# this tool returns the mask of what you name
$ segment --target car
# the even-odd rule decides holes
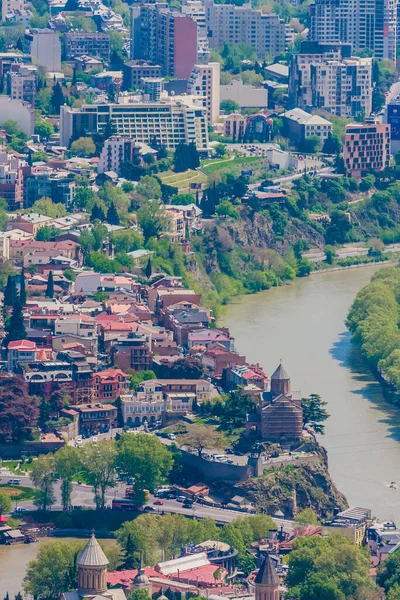
[[[171,433],[169,433],[168,435],[167,433],[167,438],[171,440],[175,440],[176,438],[175,434]]]
[[[148,505],[144,507],[143,510],[143,511],[147,512],[154,511],[154,510],[153,506]]]
[[[79,484],[77,485],[79,485],[83,484],[82,483],[81,479],[80,481],[79,479],[77,483]]]
[[[10,479],[9,481],[8,479],[7,485],[21,485],[21,479]]]
[[[193,501],[186,499],[184,503],[181,505],[185,508],[192,508],[193,506]]]
[[[185,502],[186,498],[185,496],[179,496],[175,499],[179,502]]]
[[[158,499],[152,503],[155,505],[162,505],[165,503],[162,500]]]
[[[13,511],[17,513],[27,512],[27,509],[23,507],[18,507]]]

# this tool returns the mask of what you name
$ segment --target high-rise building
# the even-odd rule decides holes
[[[52,29],[43,29],[33,28],[26,31],[24,39],[24,52],[31,55],[32,58],[36,59],[37,63],[48,71],[51,72],[56,72],[61,70],[61,42],[59,33],[51,30]]]
[[[400,149],[400,96],[392,98],[386,108],[385,118],[385,122],[390,125],[390,131],[391,145],[390,149],[392,154],[395,155]]]
[[[191,17],[197,24],[197,37],[198,59],[199,62],[204,63],[208,62],[210,53],[206,17],[204,2],[201,0],[183,0],[180,7],[180,11],[184,14]]]
[[[267,54],[274,57],[285,51],[285,24],[274,14],[265,14],[258,10],[253,10],[249,4],[238,6],[231,4],[216,4],[211,0],[206,0],[206,15],[210,47],[217,50],[221,49],[226,44],[244,44],[250,47],[257,53],[258,57],[264,59]]]
[[[142,85],[142,80],[145,78],[159,78],[161,75],[161,67],[151,62],[143,60],[131,60],[123,64],[123,90],[132,90],[136,88],[140,88]]]
[[[289,82],[289,109],[298,107],[304,110],[310,110],[314,108],[323,108],[337,116],[346,117],[369,116],[372,106],[372,59],[351,56],[351,44],[327,44],[306,41],[302,43],[299,53],[292,55]]]
[[[44,197],[51,198],[52,202],[64,204],[68,209],[72,207],[74,198],[76,185],[74,181],[74,175],[66,171],[55,171],[49,167],[29,167],[24,171],[25,179],[24,183],[25,187],[25,199],[24,206],[28,208],[32,206],[36,201]]]
[[[344,139],[344,162],[347,174],[352,177],[359,179],[365,176],[371,171],[381,171],[388,167],[390,163],[390,125],[379,123],[374,124],[364,123],[355,123],[347,126]]]
[[[34,107],[37,84],[37,70],[35,66],[31,65],[21,65],[18,71],[11,70],[7,75],[7,94],[13,99],[28,102]]]
[[[194,142],[198,150],[208,150],[208,135],[206,111],[197,97],[185,96],[178,96],[157,102],[134,101],[133,97],[127,94],[118,98],[119,103],[112,103],[93,105],[84,105],[80,108],[73,109],[65,105],[61,107],[60,124],[61,144],[68,146],[72,137],[78,137],[102,132],[107,124],[111,121],[115,126],[117,135],[125,135],[139,142],[149,144],[155,141],[160,145],[164,145],[168,149],[174,149],[181,143],[187,144]]]
[[[352,45],[352,50],[367,49],[372,50],[377,58],[383,58],[396,59],[397,17],[397,0],[316,0],[310,6],[310,27],[309,40],[324,43],[348,43]]]
[[[163,90],[163,79],[159,77],[157,78],[148,77],[142,79],[142,83],[143,93],[146,99],[150,101],[160,101]]]
[[[197,23],[189,16],[180,13],[175,9],[169,8],[167,4],[161,3],[141,4],[140,11],[131,11],[131,35],[134,40],[131,44],[132,58],[137,59],[145,59],[161,66],[162,74],[183,79],[187,79],[197,61]]]
[[[207,64],[201,64],[195,65],[188,81],[188,93],[192,95],[197,95],[203,97],[203,104],[207,109],[208,123],[216,123],[219,115],[220,97],[220,63],[216,62],[212,62]]]

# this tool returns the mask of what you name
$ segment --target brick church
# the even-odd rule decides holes
[[[291,390],[291,380],[289,375],[281,363],[271,377],[270,391],[261,392],[255,413],[247,414],[246,425],[247,434],[256,435],[264,441],[277,442],[286,441],[291,442],[295,442],[301,439],[303,426],[303,413],[301,405],[301,392]]]

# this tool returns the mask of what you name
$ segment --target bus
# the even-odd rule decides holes
[[[122,499],[113,499],[112,502],[112,510],[133,511],[137,511],[138,509],[137,505],[136,504],[133,500],[124,498]]]

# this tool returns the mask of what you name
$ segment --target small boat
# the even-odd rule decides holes
[[[393,483],[392,481],[389,487],[393,489],[398,489],[398,487],[396,483],[396,482],[393,481]]]

